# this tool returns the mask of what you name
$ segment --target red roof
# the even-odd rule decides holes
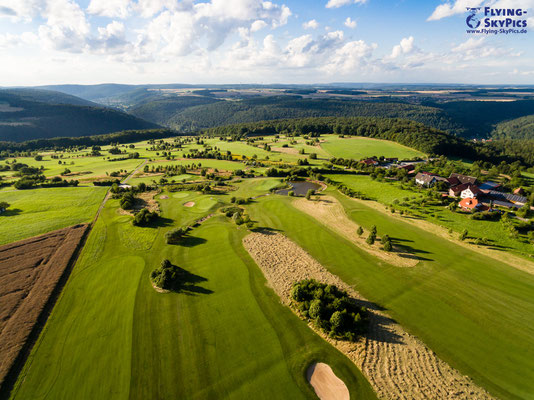
[[[479,201],[475,198],[463,198],[459,203],[459,207],[463,208],[464,209],[469,209],[471,210],[477,208],[478,204],[479,206]]]

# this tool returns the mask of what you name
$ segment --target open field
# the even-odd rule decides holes
[[[30,335],[38,333],[39,324],[43,324],[46,319],[46,311],[51,309],[53,299],[61,279],[65,277],[65,272],[70,266],[72,258],[79,247],[82,239],[87,229],[87,225],[78,225],[0,247],[0,394],[7,390],[7,386],[11,385],[18,372],[23,355],[28,349],[27,345]]]
[[[11,204],[11,208],[4,213],[0,215],[0,245],[34,236],[73,225],[90,222],[94,217],[108,188],[100,187],[69,187],[67,188],[48,188],[36,189],[28,191],[20,190],[5,191],[1,193],[1,200]]]
[[[350,361],[316,335],[288,309],[281,305],[275,293],[265,285],[265,279],[241,245],[241,240],[246,231],[237,228],[224,217],[216,216],[195,229],[181,246],[165,245],[163,234],[173,226],[184,226],[213,211],[218,201],[195,193],[180,192],[166,194],[167,198],[159,200],[165,218],[158,227],[137,229],[131,226],[128,216],[117,214],[117,201],[109,201],[94,228],[67,285],[21,375],[11,397],[18,399],[46,397],[87,399],[102,398],[221,398],[315,398],[313,390],[306,380],[306,371],[310,363],[316,360],[327,363],[346,384],[353,398],[371,399],[375,397],[367,381]],[[190,272],[193,289],[187,293],[157,293],[150,284],[149,274],[165,257]],[[184,207],[185,202],[195,202],[195,207]]]
[[[290,205],[291,200],[277,196],[263,198],[249,208],[251,217],[262,225],[279,229],[307,251],[319,262],[368,299],[384,307],[389,314],[411,333],[417,336],[442,359],[462,373],[468,375],[495,396],[508,399],[527,398],[533,391],[534,376],[526,371],[534,371],[533,343],[534,317],[534,277],[471,251],[413,226],[394,220],[376,210],[336,194],[351,219],[368,231],[373,224],[378,227],[378,235],[386,233],[425,260],[414,268],[398,268],[379,261],[322,226],[319,222],[301,213]]]
[[[333,156],[338,157],[359,160],[363,158],[376,156],[377,157],[384,156],[384,157],[404,159],[424,158],[427,156],[423,153],[405,146],[389,141],[363,137],[354,137],[340,138],[335,135],[325,135],[321,137],[326,139],[325,143],[321,143],[321,147]]]

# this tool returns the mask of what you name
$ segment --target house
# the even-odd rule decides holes
[[[466,188],[460,192],[460,197],[464,199],[467,198],[476,198],[482,194],[483,192],[475,185],[470,185],[468,183]]]
[[[385,158],[384,161],[388,163],[398,163],[398,158]]]
[[[404,164],[398,167],[400,169],[404,169],[409,172],[414,170],[415,168],[416,167],[412,164]]]
[[[518,188],[516,188],[513,192],[513,194],[518,195],[524,195],[524,189],[520,187]]]
[[[359,162],[367,165],[370,166],[375,166],[379,165],[379,162],[375,159],[370,158],[362,160]]]
[[[431,174],[423,172],[419,172],[415,177],[415,180],[416,184],[426,187],[430,187],[434,185],[436,182],[436,176],[433,175],[435,174]]]
[[[458,205],[462,210],[467,211],[472,211],[470,212],[476,211],[482,207],[482,203],[480,203],[478,199],[474,198],[465,198],[460,201]]]
[[[451,173],[449,179],[454,181],[458,180],[460,184],[468,184],[475,185],[477,182],[477,178],[460,174],[455,173]],[[452,187],[452,182],[451,185]]]

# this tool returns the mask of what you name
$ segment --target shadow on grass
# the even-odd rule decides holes
[[[7,209],[7,210],[1,213],[0,212],[0,217],[7,217],[14,216],[18,215],[22,213],[22,210],[20,209]]]
[[[182,246],[187,247],[192,247],[203,244],[207,242],[207,240],[203,238],[192,236],[184,236],[182,240],[179,244]]]
[[[192,273],[180,267],[175,266],[178,274],[178,279],[170,290],[171,292],[180,293],[193,296],[203,294],[210,294],[214,293],[212,290],[201,287],[199,284],[208,281],[208,279],[198,275]]]
[[[160,216],[152,222],[146,225],[142,225],[145,227],[155,228],[166,227],[170,226],[175,222],[171,219]]]
[[[351,297],[351,299],[358,307],[364,307],[372,313],[370,317],[368,331],[365,335],[374,341],[395,344],[399,344],[404,343],[401,336],[395,333],[392,328],[392,325],[396,324],[395,320],[380,313],[381,312],[386,310],[385,308],[377,304],[364,300]]]

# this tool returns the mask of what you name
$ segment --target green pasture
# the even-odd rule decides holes
[[[312,361],[321,361],[330,364],[338,376],[345,381],[354,399],[376,399],[370,386],[353,363],[317,335],[285,306],[268,286],[261,272],[241,245],[242,237],[248,233],[219,214],[192,231],[182,246],[165,245],[163,235],[172,227],[185,225],[217,208],[210,197],[188,192],[163,193],[170,198],[160,200],[164,218],[157,227],[137,229],[131,226],[128,217],[117,213],[117,200],[109,201],[88,240],[80,258],[20,376],[12,395],[13,399],[65,398],[88,399],[202,399],[221,398],[244,399],[314,399],[315,395],[305,379],[305,370]],[[158,293],[150,286],[149,273],[166,257],[188,271],[193,285],[186,293]],[[195,201],[199,209],[182,207],[184,201]]]
[[[12,242],[76,224],[92,222],[108,188],[100,187],[67,187],[65,188],[47,188],[28,190],[12,190],[0,192],[0,201],[7,201],[11,206],[6,212],[0,215],[0,245]]]
[[[435,206],[427,205],[423,207],[410,205],[409,209],[419,217],[446,228],[451,229],[457,234],[467,229],[471,238],[488,238],[491,245],[504,251],[512,251],[524,256],[529,256],[534,253],[534,247],[526,240],[519,240],[510,236],[506,228],[498,221],[483,221],[471,219],[468,213],[453,212],[442,206]],[[325,175],[334,181],[343,183],[348,187],[363,193],[372,199],[389,206],[395,199],[401,202],[406,198],[421,197],[425,191],[418,190],[403,190],[398,182],[381,182],[364,175],[357,175],[330,174]]]
[[[387,233],[397,243],[409,248],[423,259],[415,268],[398,268],[378,260],[327,229],[321,224],[291,206],[291,199],[278,196],[262,198],[248,208],[252,219],[258,221],[260,225],[278,229],[298,243],[320,262],[370,300],[380,305],[408,330],[420,338],[443,359],[498,397],[504,399],[521,399],[534,398],[534,277],[417,228],[333,192],[327,192],[339,198],[350,217],[367,231],[376,224],[379,236]]]
[[[320,138],[327,140],[320,145],[326,151],[331,154],[331,156],[358,160],[361,159],[374,156],[378,157],[382,156],[387,157],[403,159],[412,159],[418,157],[423,158],[427,156],[421,152],[394,142],[384,140],[362,137],[354,137],[340,138],[335,135],[325,135]]]

